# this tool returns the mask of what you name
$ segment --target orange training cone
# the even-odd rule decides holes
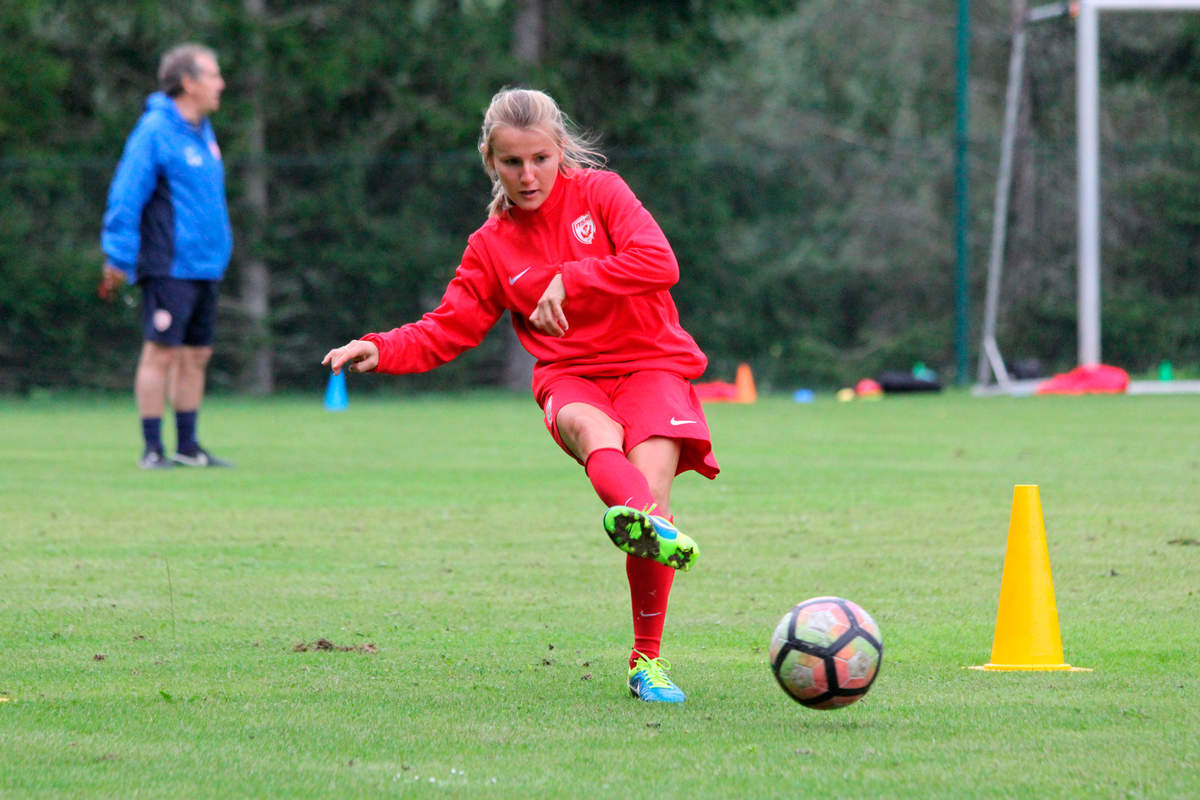
[[[757,394],[750,366],[746,363],[741,363],[737,369],[735,381],[735,395],[734,402],[739,403],[754,403],[757,398]]]
[[[1038,489],[1037,485],[1016,485],[1014,491],[997,618],[990,663],[974,669],[993,670],[1079,670],[1064,662],[1046,538]]]

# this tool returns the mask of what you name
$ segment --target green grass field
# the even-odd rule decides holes
[[[682,707],[652,707],[630,699],[623,683],[631,633],[622,556],[602,534],[600,505],[581,470],[555,448],[528,397],[356,398],[346,412],[325,412],[319,396],[261,401],[213,398],[201,418],[201,439],[237,469],[148,473],[135,469],[139,430],[130,398],[0,399],[0,797],[177,798],[274,797],[1011,798],[1195,798],[1200,786],[1200,397],[972,398],[959,394],[806,405],[768,396],[752,406],[713,405],[708,410],[723,474],[713,483],[689,473],[678,480],[672,504],[680,527],[700,541],[704,557],[675,583],[664,651],[689,699]],[[837,712],[803,709],[779,691],[764,661],[771,630],[791,604],[822,593],[849,597],[873,613],[886,647],[881,675],[863,701]],[[1065,658],[1093,672],[987,673],[963,669],[989,661],[1014,484],[1040,486]]]

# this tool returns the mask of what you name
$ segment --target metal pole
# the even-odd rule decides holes
[[[967,382],[968,360],[968,297],[967,276],[969,212],[968,183],[968,162],[970,19],[970,0],[958,0],[956,115],[955,158],[956,233],[955,324],[956,364],[956,383],[963,385]]]
[[[999,353],[995,338],[1001,277],[1003,266],[1012,169],[1012,163],[1021,91],[1026,43],[1026,28],[1023,20],[1019,20],[1014,26],[1012,50],[1010,60],[998,177],[996,183],[991,247],[989,257],[987,287],[981,349],[977,378],[978,384],[987,384],[989,365],[997,383],[1006,384],[1008,377],[1002,361],[993,357]]]
[[[1079,0],[1077,26],[1077,118],[1078,156],[1078,253],[1079,263],[1078,286],[1078,359],[1080,365],[1099,364],[1101,356],[1100,327],[1100,189],[1099,166],[1099,11],[1184,11],[1200,9],[1199,0]]]
[[[1098,14],[1094,0],[1081,0],[1077,22],[1077,59],[1078,215],[1078,365],[1100,364],[1100,317],[1099,166],[1098,99],[1099,93]]]

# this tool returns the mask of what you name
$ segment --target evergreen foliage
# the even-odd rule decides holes
[[[266,343],[274,352],[275,385],[288,389],[321,386],[320,355],[353,335],[409,322],[436,304],[471,231],[483,221],[489,186],[474,150],[482,111],[498,87],[520,84],[546,88],[578,123],[603,135],[602,147],[667,232],[684,270],[675,294],[684,320],[711,358],[711,378],[729,379],[737,362],[751,361],[764,387],[833,386],[921,361],[946,371],[953,363],[953,0],[880,5],[859,0],[699,0],[685,4],[541,0],[541,58],[530,64],[512,52],[516,2],[425,0],[403,4],[296,2],[253,11],[248,0],[98,4],[72,0],[13,0],[0,7],[0,66],[8,77],[0,91],[0,392],[42,386],[128,387],[139,338],[135,310],[98,303],[99,228],[107,187],[124,141],[153,85],[158,56],[172,42],[197,39],[216,47],[229,85],[214,123],[226,157],[236,241],[211,377],[215,389],[236,389],[257,329],[241,271],[251,257],[264,260],[271,275]],[[1179,365],[1200,364],[1196,127],[1200,112],[1200,20],[1186,13],[1105,16],[1102,26],[1104,204],[1103,347],[1104,361],[1142,372],[1166,357]],[[1021,143],[1029,168],[1018,174],[1001,322],[1001,349],[1011,357],[1035,356],[1051,369],[1071,367],[1075,358],[1074,29],[1067,19],[1040,24],[1030,32],[1030,135]],[[973,4],[971,308],[980,309],[1008,52],[1008,1]],[[493,335],[479,349],[431,375],[400,379],[404,389],[498,384],[507,354]],[[247,174],[265,167],[270,191],[264,212],[247,202]]]

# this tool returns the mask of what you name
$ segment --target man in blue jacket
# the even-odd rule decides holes
[[[110,187],[100,240],[106,257],[99,293],[107,300],[125,282],[141,286],[144,340],[135,378],[135,396],[143,428],[144,451],[138,465],[146,470],[177,466],[217,467],[231,464],[206,452],[196,439],[196,420],[204,392],[206,369],[211,356],[219,288],[232,252],[232,234],[226,201],[223,161],[208,115],[217,110],[225,86],[214,51],[199,44],[181,44],[164,54],[158,72],[160,91],[149,96],[142,116],[130,135]],[[169,461],[164,454],[161,429],[168,393],[176,417],[177,449]]]

